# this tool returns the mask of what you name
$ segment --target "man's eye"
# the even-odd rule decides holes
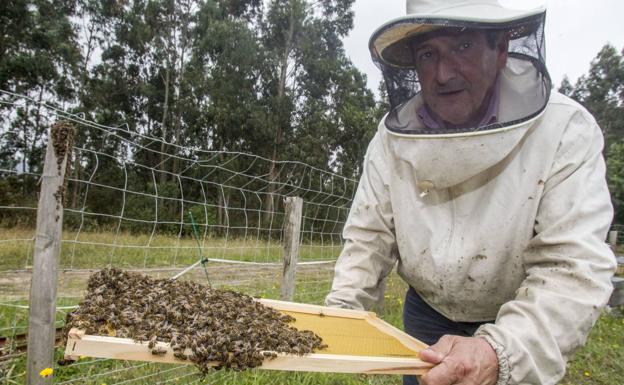
[[[421,60],[425,60],[430,59],[433,55],[431,51],[423,51],[425,52],[421,52],[418,56],[418,59]]]
[[[459,48],[460,50],[464,50],[468,49],[472,47],[472,43],[470,42],[464,42],[462,43],[461,43]]]

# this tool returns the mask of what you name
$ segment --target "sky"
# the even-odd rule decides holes
[[[545,29],[546,37],[546,64],[554,84],[557,89],[565,74],[574,85],[578,77],[588,72],[591,62],[606,43],[611,43],[620,53],[624,45],[624,0],[499,0],[504,3],[532,8],[536,5],[545,4],[547,8]],[[344,41],[346,53],[358,69],[367,75],[369,88],[376,92],[382,75],[371,61],[368,49],[368,41],[371,35],[379,26],[392,19],[405,15],[405,0],[355,0],[353,8],[355,13],[354,28]]]

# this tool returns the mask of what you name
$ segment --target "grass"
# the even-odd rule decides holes
[[[97,360],[86,358],[70,366],[55,366],[54,383],[61,384],[111,385],[119,383],[142,385],[159,383],[174,384],[293,384],[345,385],[360,384],[401,385],[401,376],[328,374],[253,370],[248,372],[218,371],[202,379],[191,365],[169,365],[111,360]],[[63,246],[62,267],[69,269],[88,269],[104,267],[108,265],[125,268],[139,268],[185,266],[198,260],[195,239],[187,238],[179,241],[162,235],[154,237],[125,234],[116,235],[109,233],[80,233],[76,241],[76,234],[67,234]],[[565,385],[607,385],[624,383],[624,320],[621,309],[615,309],[610,313],[603,314],[592,331],[585,346],[579,350],[569,363],[567,375],[561,383]],[[279,298],[279,284],[280,268],[263,269],[259,267],[244,268],[231,265],[229,270],[216,268],[210,270],[211,280],[216,287],[235,290],[259,297]],[[260,262],[278,262],[281,257],[281,246],[275,241],[205,239],[204,250],[206,255],[219,258]],[[1,242],[3,240],[32,239],[33,231],[24,229],[0,229],[0,276],[8,270],[21,269],[31,264],[32,241]],[[297,271],[296,302],[321,304],[330,287],[333,273],[330,267],[303,267]],[[401,313],[406,285],[394,274],[387,285],[383,310],[377,312],[390,323],[402,329]],[[27,325],[27,310],[17,307],[0,305],[0,335],[7,336],[24,332]],[[0,384],[21,384],[25,382],[25,356],[21,355],[14,360],[0,361]],[[302,248],[301,260],[314,260],[335,258],[340,248],[311,244]],[[68,294],[83,290],[85,280],[74,281],[66,294],[59,288],[59,306],[69,306],[78,303],[78,296]],[[27,305],[27,300],[10,301],[14,305]],[[56,321],[61,324],[65,314],[58,312]],[[57,358],[62,357],[62,348],[56,351]],[[153,248],[147,250],[139,248],[148,244]],[[199,275],[195,275],[195,279],[206,279]]]
[[[362,384],[397,385],[402,382],[399,376],[372,376],[341,374],[329,374],[294,372],[282,372],[254,370],[240,373],[231,371],[217,371],[202,380],[192,365],[171,365],[84,358],[75,364],[67,366],[55,366],[54,383],[73,383],[89,385],[114,384],[118,383],[143,384],[165,383],[170,384],[187,384],[196,383],[253,385],[254,384],[302,384],[349,385]],[[320,304],[329,288],[332,273],[327,271],[300,274],[297,284],[295,301],[299,302]],[[388,284],[385,303],[385,312],[391,316],[383,318],[400,327],[400,309],[404,284],[395,276]],[[10,331],[15,327],[17,333],[22,332],[27,324],[26,310],[0,306],[0,316],[4,323],[0,323],[0,333]],[[280,287],[274,280],[261,280],[251,284],[233,287],[225,285],[220,287],[226,289],[233,288],[256,296],[268,298],[278,298]],[[25,381],[25,356],[5,363],[0,362],[0,384],[4,376],[10,371],[12,376],[4,379],[7,384],[15,383],[20,384]],[[77,298],[63,298],[59,305],[68,306],[77,303]],[[62,348],[56,350],[56,359],[62,358]],[[14,304],[25,304],[25,301],[15,301]],[[58,314],[58,320],[62,319],[64,315]]]
[[[96,269],[112,266],[123,268],[183,267],[191,264],[199,259],[199,250],[196,240],[190,236],[179,239],[164,234],[146,235],[135,235],[128,233],[122,233],[64,232],[61,250],[60,267],[64,269]],[[206,238],[202,240],[203,255],[209,258],[225,259],[237,261],[266,263],[279,262],[282,257],[282,246],[279,239],[266,240],[251,236],[245,239],[237,238]],[[13,229],[0,228],[0,271],[24,269],[32,264],[34,230],[21,228]],[[342,245],[324,245],[316,243],[308,243],[300,246],[300,261],[311,261],[336,259]]]
[[[609,314],[604,313],[590,333],[587,344],[577,352],[573,359],[569,362],[566,376],[562,382],[563,385],[599,385],[624,384],[624,315],[621,308],[615,309]]]

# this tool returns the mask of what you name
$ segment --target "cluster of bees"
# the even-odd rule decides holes
[[[114,269],[106,269],[95,273],[89,278],[87,295],[77,309],[67,315],[64,336],[72,328],[78,328],[90,334],[131,338],[137,341],[145,341],[153,354],[159,355],[168,352],[159,342],[169,343],[176,358],[193,362],[204,374],[214,367],[240,370],[260,366],[264,359],[275,357],[277,353],[306,354],[325,347],[320,337],[310,331],[300,331],[289,325],[294,319],[256,301],[252,297],[236,292],[215,289],[193,282],[151,278],[140,274]]]
[[[66,154],[71,151],[74,143],[74,139],[75,129],[71,123],[67,121],[61,121],[54,124],[51,129],[51,135],[53,146],[57,160],[57,165],[59,174],[63,160]]]
[[[72,162],[70,158],[74,143],[75,129],[71,123],[67,121],[58,121],[51,128],[51,135],[52,143],[57,160],[57,167],[58,175],[61,175],[61,171],[62,163],[66,155],[69,153],[69,155],[66,166],[64,183],[58,187],[58,189],[54,194],[57,204],[57,210],[62,206],[66,205],[67,196],[66,192],[67,188],[68,175],[69,175]],[[59,218],[57,216],[56,221],[58,222]]]

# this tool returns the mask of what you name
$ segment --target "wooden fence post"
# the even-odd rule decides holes
[[[295,289],[295,281],[296,267],[298,260],[302,215],[303,199],[298,197],[289,197],[285,199],[285,211],[283,245],[283,271],[280,298],[286,301],[292,301]]]
[[[611,247],[611,249],[615,252],[617,247],[617,243],[618,231],[609,231],[608,236],[608,242]]]
[[[56,300],[58,273],[58,266],[61,243],[64,201],[66,193],[65,177],[67,165],[73,146],[74,129],[72,125],[66,122],[57,122],[51,128],[46,150],[44,168],[41,178],[41,187],[37,213],[37,219],[29,304],[29,316],[27,350],[27,384],[31,385],[52,384],[52,376],[39,375],[41,371],[47,368],[53,368],[55,337]]]

